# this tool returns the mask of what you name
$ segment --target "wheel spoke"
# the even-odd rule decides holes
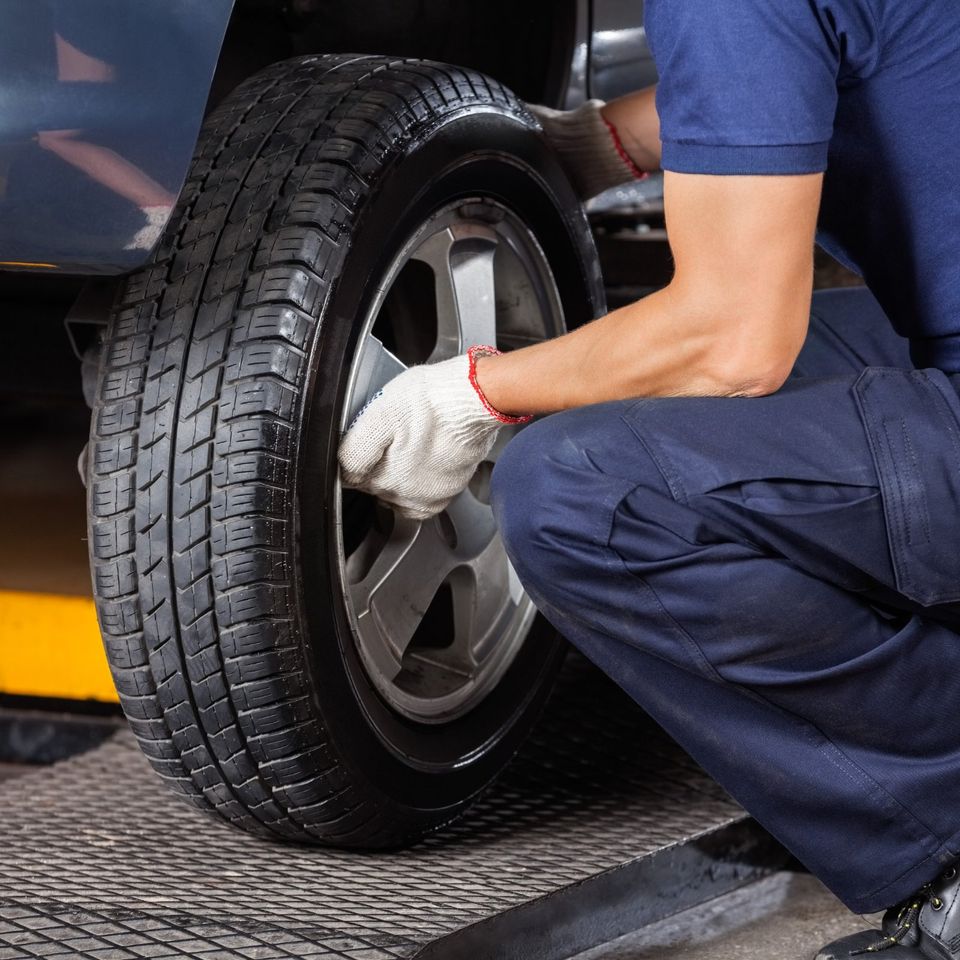
[[[496,311],[494,261],[498,241],[495,233],[481,226],[463,225],[448,228],[434,235],[412,255],[431,267],[435,275],[438,331],[436,345],[430,357],[431,362],[456,355],[476,344],[496,344]]]
[[[405,365],[372,334],[368,334],[361,346],[359,366],[348,409],[347,424],[351,423],[362,408],[384,385],[406,369]]]
[[[492,539],[489,544],[451,579],[454,613],[454,641],[445,653],[451,662],[472,675],[493,651],[501,632],[499,628],[505,616],[514,605],[510,581],[509,562],[501,540],[497,537]]]
[[[456,557],[460,563],[469,563],[481,555],[497,534],[496,523],[490,508],[478,500],[468,489],[464,491],[453,500],[444,512],[456,538]]]
[[[440,586],[459,562],[442,534],[439,520],[435,519],[421,523],[397,517],[392,534],[366,576],[350,589],[365,654],[373,660],[375,667],[391,680],[400,673],[404,653]]]
[[[459,241],[453,248],[450,259],[453,296],[457,306],[460,336],[459,351],[464,352],[475,344],[496,344],[496,311],[494,269],[494,257],[496,246],[488,240],[472,239]]]
[[[499,634],[495,629],[507,608],[515,601],[509,571],[509,562],[490,509],[466,489],[448,506],[446,516],[456,538],[457,570],[450,579],[454,611],[454,639],[451,647],[444,651],[444,662],[469,673],[480,664]]]

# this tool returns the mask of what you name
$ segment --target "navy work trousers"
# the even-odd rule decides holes
[[[866,289],[818,292],[807,341],[788,384],[769,397],[641,399],[602,404],[547,417],[523,431],[508,445],[493,475],[493,505],[509,554],[529,594],[556,628],[621,686],[747,809],[856,912],[881,910],[904,898],[960,856],[960,407],[957,377],[911,369],[907,349]]]

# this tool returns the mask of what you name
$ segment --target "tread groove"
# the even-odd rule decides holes
[[[310,687],[298,592],[292,486],[297,468],[294,435],[300,424],[305,383],[327,301],[363,205],[392,159],[401,156],[410,137],[425,135],[453,112],[490,102],[526,118],[519,103],[474,72],[395,57],[319,55],[278,63],[243,83],[207,119],[176,217],[150,265],[129,278],[116,303],[102,353],[99,397],[91,431],[90,540],[100,619],[123,632],[107,634],[108,653],[125,708],[155,767],[191,804],[212,808],[234,824],[263,835],[372,847],[391,847],[445,824],[472,798],[435,810],[403,805],[367,781],[333,740]]]

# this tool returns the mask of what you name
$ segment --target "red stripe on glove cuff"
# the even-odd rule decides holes
[[[642,180],[647,178],[648,174],[639,168],[629,155],[622,143],[619,133],[615,125],[601,115],[601,118],[609,130],[615,149],[630,171],[636,180]]]
[[[533,419],[532,415],[515,417],[501,413],[489,402],[477,381],[476,366],[477,360],[484,356],[490,356],[501,355],[502,351],[494,347],[479,345],[470,348],[467,352],[469,363],[469,380],[483,406],[489,414],[502,423],[507,424],[521,424],[529,422]]]

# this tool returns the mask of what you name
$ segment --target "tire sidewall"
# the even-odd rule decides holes
[[[416,132],[383,163],[345,243],[349,246],[322,313],[304,395],[302,437],[296,464],[295,522],[298,533],[299,606],[315,705],[342,757],[386,795],[410,806],[435,809],[458,805],[485,786],[517,748],[538,713],[563,654],[562,642],[542,618],[537,617],[525,644],[494,691],[465,716],[445,724],[419,724],[392,711],[374,689],[359,658],[339,578],[334,496],[340,419],[354,350],[378,283],[405,242],[432,213],[455,200],[481,196],[500,201],[532,228],[550,263],[570,328],[590,319],[602,310],[598,268],[588,224],[567,180],[536,129],[524,115],[474,105],[445,118],[441,124]]]

